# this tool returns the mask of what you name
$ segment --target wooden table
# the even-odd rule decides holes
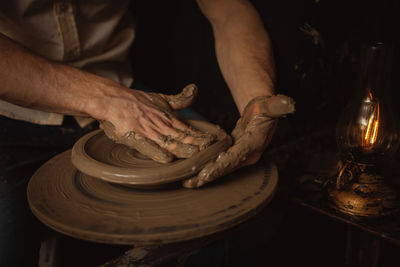
[[[400,214],[389,217],[385,217],[373,219],[359,219],[337,211],[331,206],[325,185],[330,181],[336,177],[338,169],[337,165],[339,158],[335,140],[335,130],[334,126],[329,126],[321,130],[301,138],[283,146],[270,150],[269,154],[273,155],[278,163],[278,168],[280,172],[280,177],[285,186],[285,193],[286,197],[296,204],[336,221],[343,223],[347,225],[346,266],[357,266],[372,267],[379,266],[380,261],[379,256],[382,242],[390,242],[400,253]],[[392,266],[400,266],[396,264]]]

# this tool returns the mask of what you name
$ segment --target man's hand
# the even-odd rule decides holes
[[[183,109],[191,105],[197,94],[197,87],[193,84],[185,87],[181,93],[176,95],[168,95],[152,93],[146,93],[141,91],[131,90],[121,90],[120,94],[106,99],[108,101],[103,113],[98,114],[94,114],[94,118],[106,118],[101,120],[100,126],[108,137],[116,142],[135,149],[156,161],[164,163],[172,161],[174,157],[183,158],[189,158],[195,153],[207,147],[215,138],[212,134],[203,133],[188,126],[176,118],[175,110]]]
[[[241,167],[253,164],[257,162],[261,156],[264,150],[269,143],[273,134],[278,118],[295,111],[294,101],[290,98],[283,95],[275,95],[277,96],[265,97],[266,96],[257,97],[248,103],[244,110],[243,115],[238,121],[236,126],[232,133],[234,140],[233,146],[226,151],[221,153],[216,160],[208,163],[199,173],[196,177],[184,181],[183,186],[189,188],[194,188],[199,187],[205,184],[231,172]]]
[[[90,116],[100,121],[103,128],[108,136],[118,142],[136,149],[153,159],[160,162],[169,162],[175,157],[186,158],[207,146],[215,137],[192,129],[177,119],[175,111],[189,106],[193,101],[197,93],[196,85],[190,85],[185,88],[182,93],[175,96],[147,93],[127,88],[116,82],[72,67],[68,65],[52,62],[36,55],[0,33],[0,79],[2,86],[0,86],[0,98],[14,104],[39,110],[77,116]]]

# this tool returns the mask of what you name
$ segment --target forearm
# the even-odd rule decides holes
[[[241,113],[249,101],[258,96],[268,96],[274,93],[275,70],[270,40],[261,20],[257,12],[250,2],[242,0],[198,0],[199,6],[210,22],[214,33],[216,53],[219,65],[222,73],[231,91],[236,104]]]
[[[196,85],[188,85],[180,94],[173,96],[158,94],[151,94],[127,88],[115,82],[80,70],[67,65],[52,62],[37,56],[0,34],[0,94],[0,98],[16,104],[41,110],[73,115],[88,115],[98,120],[106,135],[115,141],[137,150],[150,158],[163,163],[171,161],[174,157],[187,158],[208,146],[215,139],[212,135],[190,128],[176,117],[175,111],[189,106],[194,100],[197,90]]]
[[[118,88],[117,84],[111,81],[66,65],[52,62],[35,55],[31,52],[4,36],[0,34],[0,78],[1,83],[0,90],[0,98],[15,104],[40,110],[71,115],[82,115],[97,116],[94,105],[101,105],[98,100],[107,94],[112,94],[113,88]]]

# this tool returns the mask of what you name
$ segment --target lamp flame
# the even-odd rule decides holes
[[[368,122],[367,127],[364,134],[363,133],[363,138],[362,142],[363,146],[369,146],[373,145],[376,141],[378,136],[380,115],[380,109],[379,102],[378,102],[374,105],[373,110],[372,114],[371,112]]]

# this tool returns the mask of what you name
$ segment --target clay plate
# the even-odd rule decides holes
[[[177,159],[170,163],[158,163],[150,159],[145,157],[137,151],[116,143],[107,138],[102,130],[95,131],[86,135],[76,142],[72,150],[72,162],[77,169],[90,176],[100,178],[109,182],[127,185],[138,188],[152,188],[196,175],[207,162],[217,157],[219,153],[227,149],[231,144],[231,138],[220,127],[204,121],[192,120],[188,120],[187,123],[200,130],[217,135],[217,141],[206,149],[196,154],[192,157],[188,159]]]
[[[88,176],[75,169],[70,160],[70,150],[56,156],[46,163],[33,175],[28,186],[28,200],[33,213],[45,224],[57,231],[76,238],[103,243],[136,245],[140,246],[151,245],[182,241],[200,237],[224,230],[240,223],[254,215],[265,205],[270,201],[277,187],[278,177],[275,165],[271,164],[267,166],[256,165],[244,168],[218,181],[197,190],[185,189],[178,185],[169,187],[162,190],[140,190],[107,182],[103,180]]]

